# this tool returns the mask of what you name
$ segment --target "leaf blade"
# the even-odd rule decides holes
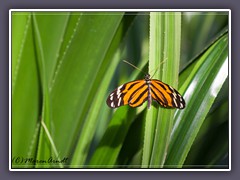
[[[201,125],[214,100],[222,85],[227,77],[228,73],[228,62],[227,55],[228,51],[227,44],[227,35],[225,35],[211,46],[201,58],[192,71],[189,77],[181,88],[181,90],[185,89],[184,99],[186,99],[187,105],[184,111],[177,111],[174,117],[175,121],[171,137],[168,157],[166,163],[166,167],[182,167],[185,159]],[[202,84],[206,83],[204,88]]]

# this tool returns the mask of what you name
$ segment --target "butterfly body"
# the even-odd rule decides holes
[[[108,97],[106,102],[109,107],[112,108],[116,108],[120,106],[127,105],[131,106],[132,107],[137,107],[141,105],[146,101],[148,101],[148,107],[149,109],[152,103],[152,100],[154,100],[164,107],[169,107],[183,109],[185,106],[185,102],[181,95],[173,88],[170,86],[166,84],[161,81],[155,79],[151,79],[149,74],[146,74],[144,79],[142,80],[138,80],[129,82],[122,85],[115,89]]]

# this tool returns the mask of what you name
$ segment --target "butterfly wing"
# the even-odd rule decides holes
[[[132,107],[137,107],[141,105],[147,100],[148,100],[148,96],[149,90],[148,85],[145,80],[135,80],[137,81],[132,81],[122,85],[115,89],[108,97],[106,102],[107,104],[110,108],[116,108],[120,106],[127,105],[127,104],[131,106]],[[177,90],[166,84],[161,81],[153,79],[152,81],[151,79],[149,84],[150,88],[151,98],[158,102],[161,106],[166,107],[170,107],[182,109],[185,107],[185,102],[183,98]]]
[[[177,90],[166,84],[161,81],[153,79],[152,79],[150,83],[151,95],[154,100],[158,102],[161,106],[166,107],[170,107],[182,109],[185,107],[185,102],[183,98]]]
[[[146,90],[148,86],[146,84],[145,80],[135,80],[137,81],[132,81],[122,85],[115,89],[108,97],[106,102],[109,107],[112,108],[116,108],[120,106],[127,105],[127,104],[131,106],[131,107],[135,107],[139,106],[144,102],[146,101],[147,95],[148,92]]]

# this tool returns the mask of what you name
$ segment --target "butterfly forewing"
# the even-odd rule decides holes
[[[166,107],[170,107],[182,109],[186,106],[184,100],[180,94],[175,89],[168,85],[158,80],[153,79],[149,79],[150,75],[146,75],[145,79],[141,80],[132,81],[122,85],[117,88],[108,96],[107,101],[106,101],[108,106],[112,108],[116,108],[123,105],[127,105],[127,104],[132,107],[137,107],[141,105],[147,100],[150,105],[152,100],[152,99],[158,102],[161,106]]]
[[[133,107],[137,107],[141,105],[147,100],[148,94],[148,86],[144,81],[144,84],[139,88],[138,89],[131,97],[129,103],[130,106]]]
[[[132,99],[139,90],[140,90],[146,85],[144,80],[136,80],[138,81],[134,81],[124,84],[125,85],[125,89],[122,91],[123,95],[123,98],[124,104],[129,104],[129,106],[132,102],[133,103]]]
[[[132,81],[122,85],[117,88],[108,96],[107,101],[106,101],[108,106],[112,108],[116,108],[120,106],[129,104],[131,107],[130,102],[130,101],[133,96],[141,87],[145,85],[145,81],[143,80],[135,80],[137,81]]]

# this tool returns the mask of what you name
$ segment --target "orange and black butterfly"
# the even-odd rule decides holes
[[[150,108],[153,99],[157,102],[162,106],[168,108],[168,107],[181,109],[185,108],[185,102],[183,98],[177,90],[159,80],[153,79],[151,79],[149,74],[146,74],[144,79],[142,80],[137,80],[126,83],[120,86],[113,91],[108,97],[106,102],[109,107],[112,108],[116,108],[124,105],[128,105],[132,107],[137,107],[141,105],[146,101],[148,102],[148,108]]]

